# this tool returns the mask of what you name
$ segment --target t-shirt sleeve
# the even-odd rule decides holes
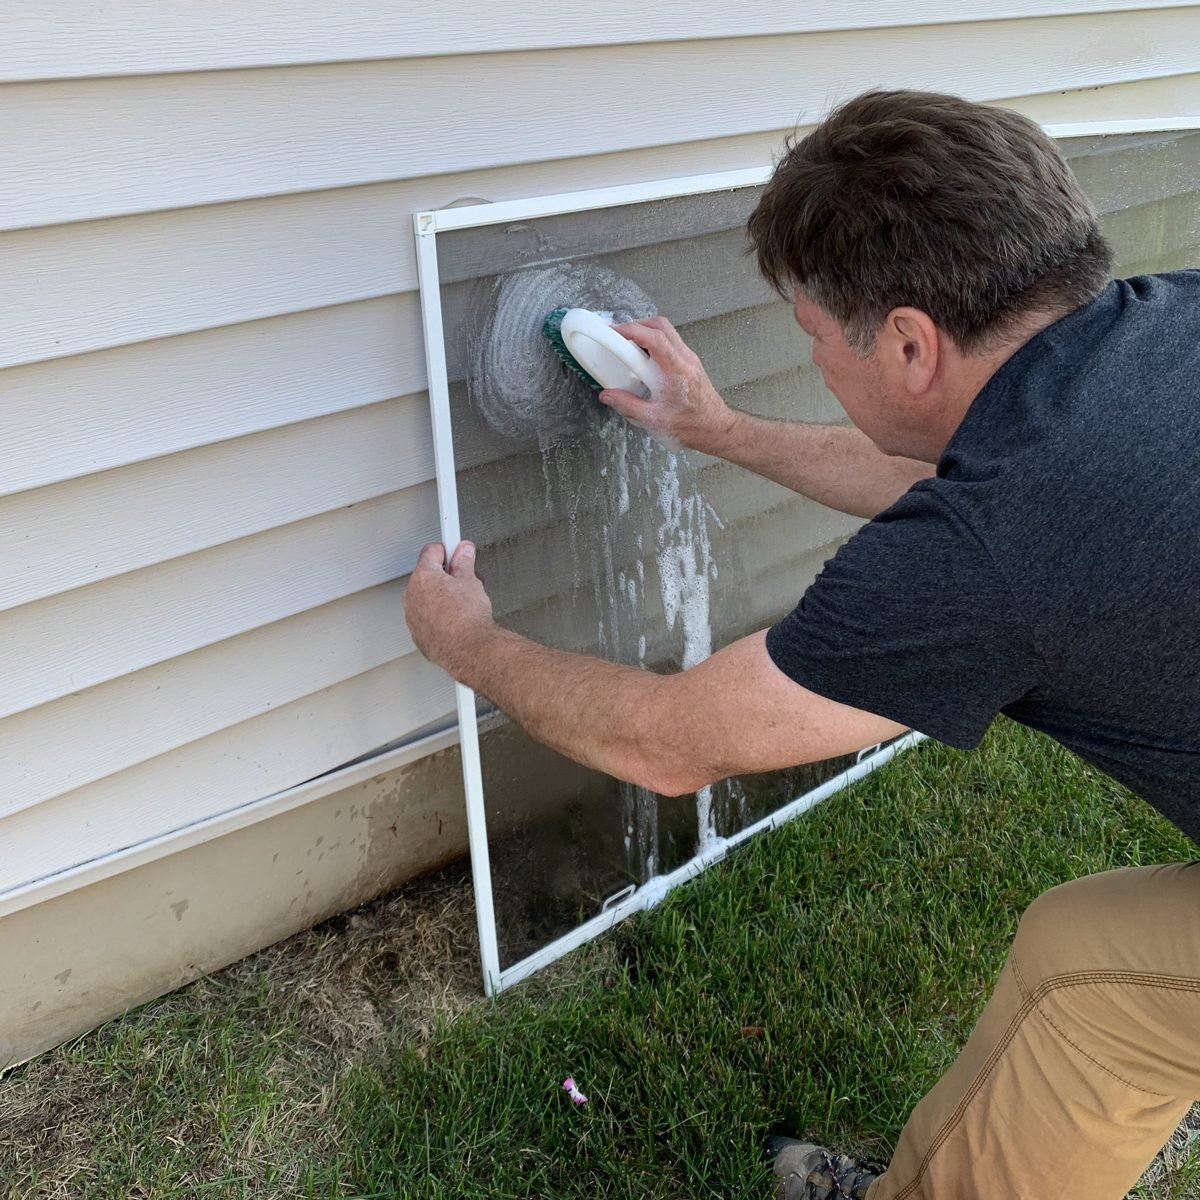
[[[773,662],[790,678],[822,696],[896,721],[948,744],[965,749],[976,746],[998,711],[1036,687],[1042,675],[1041,662],[1008,586],[983,543],[962,517],[935,490],[938,480],[919,483],[896,504],[862,528],[831,558],[793,612],[768,631],[766,645]]]

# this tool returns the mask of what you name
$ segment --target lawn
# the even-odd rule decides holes
[[[423,882],[206,979],[11,1072],[0,1085],[0,1178],[10,1198],[264,1197],[562,1198],[769,1198],[772,1190],[759,1145],[768,1131],[806,1132],[839,1146],[886,1156],[908,1110],[952,1058],[985,999],[1024,906],[1048,886],[1090,871],[1193,857],[1197,849],[1129,794],[1042,738],[1001,721],[979,751],[965,756],[929,743],[783,829],[754,840],[667,901],[491,1004],[476,997],[469,887],[461,869]],[[1186,1128],[1135,1195],[1162,1200],[1200,1197],[1200,1140]],[[591,1102],[576,1108],[560,1087],[573,1074]]]

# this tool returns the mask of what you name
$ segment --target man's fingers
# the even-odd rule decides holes
[[[644,347],[649,343],[656,343],[662,340],[663,335],[661,330],[649,325],[644,321],[635,321],[613,326],[615,331],[636,344]]]
[[[661,316],[652,316],[654,317],[642,318],[636,323],[668,333],[675,332],[674,327],[670,321],[666,318]]]
[[[439,542],[426,544],[420,551],[416,565],[417,569],[444,569],[446,553],[444,545]]]
[[[614,326],[615,331],[648,352],[652,357],[660,359],[672,348],[673,344],[666,330],[659,327],[650,325],[646,322],[634,322],[619,326]]]
[[[598,397],[601,402],[612,408],[628,420],[645,424],[655,409],[655,402],[645,400],[630,392],[618,389],[607,389],[600,392]]]
[[[476,548],[474,544],[468,541],[462,541],[455,551],[450,564],[450,574],[457,578],[469,578],[473,576],[476,556]]]
[[[474,542],[462,541],[447,564],[446,550],[442,543],[431,543],[424,546],[418,556],[415,570],[444,570],[459,578],[468,578],[473,576],[476,553]]]

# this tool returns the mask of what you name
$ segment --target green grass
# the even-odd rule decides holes
[[[0,1108],[0,1174],[16,1197],[410,1197],[767,1198],[772,1192],[759,1150],[764,1132],[806,1132],[844,1148],[886,1155],[911,1107],[953,1058],[985,1000],[1024,907],[1045,888],[1081,874],[1118,866],[1195,857],[1195,847],[1134,798],[1046,740],[1002,723],[974,755],[927,745],[784,829],[755,840],[664,903],[492,1004],[475,1004],[421,1034],[403,1020],[362,1050],[340,1049],[306,1025],[305,991],[272,988],[268,969],[210,981],[108,1026],[8,1077],[18,1089],[60,1070],[68,1093],[86,1092],[85,1121],[69,1147],[10,1135]],[[1150,1193],[1160,1200],[1200,1195],[1200,1155],[1185,1152]],[[559,1086],[572,1073],[592,1102],[575,1109]]]

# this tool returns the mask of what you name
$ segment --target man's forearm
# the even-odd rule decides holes
[[[889,507],[918,480],[934,474],[932,464],[883,454],[866,435],[853,427],[799,423],[766,419],[735,410],[735,416],[717,442],[703,450],[760,474],[835,510],[870,518]]]
[[[687,671],[663,675],[540,645],[487,621],[464,628],[454,641],[440,641],[433,652],[443,668],[493,701],[532,736],[578,762],[665,795],[681,795],[733,774],[768,770],[835,757],[898,735],[904,729],[890,719],[833,702],[798,685],[778,668],[767,653],[765,630],[738,640]]]
[[[898,500],[917,480],[933,474],[933,465],[883,454],[866,435],[850,427],[803,424],[765,419],[731,408],[717,392],[694,351],[685,344],[669,321],[658,316],[617,326],[617,331],[648,353],[663,376],[649,399],[621,389],[604,389],[599,398],[629,420],[682,446],[731,461],[834,509],[862,517],[873,517]]]
[[[652,787],[658,786],[656,758],[643,734],[656,722],[636,720],[636,713],[648,717],[665,677],[624,665],[541,645],[495,625],[480,629],[441,656],[442,664],[452,675],[492,701],[530,735],[576,761],[628,781]]]

